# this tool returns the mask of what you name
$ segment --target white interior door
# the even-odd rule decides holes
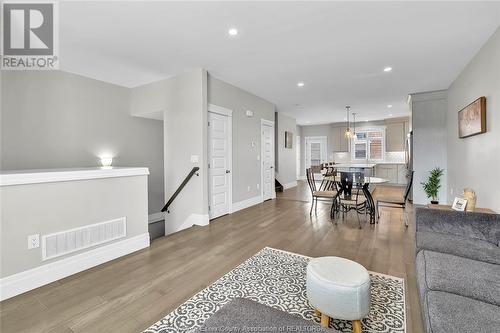
[[[323,163],[326,163],[327,151],[327,137],[305,137],[306,154],[306,158],[305,165],[306,163],[306,168],[310,168],[312,166],[318,166]]]
[[[262,126],[261,148],[262,174],[262,192],[263,200],[267,200],[275,197],[275,190],[274,157],[274,123],[267,121],[262,120]]]
[[[231,117],[210,112],[208,114],[208,153],[209,167],[208,171],[209,185],[209,214],[211,219],[230,213],[231,199],[231,142],[232,138],[231,131]]]

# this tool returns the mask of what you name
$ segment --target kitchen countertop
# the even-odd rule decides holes
[[[334,167],[339,168],[371,168],[375,167],[376,163],[338,163],[340,164],[335,164]]]

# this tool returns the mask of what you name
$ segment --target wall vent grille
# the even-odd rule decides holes
[[[51,259],[84,249],[126,237],[126,217],[122,217],[117,219],[107,221],[64,231],[50,234],[42,236],[42,260],[46,260]]]

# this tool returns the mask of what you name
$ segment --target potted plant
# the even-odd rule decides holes
[[[438,167],[436,167],[430,171],[430,175],[427,181],[428,182],[421,182],[421,183],[428,198],[432,198],[431,203],[433,204],[437,204],[439,203],[438,198],[438,192],[441,186],[440,181],[440,179],[443,174],[444,170]]]

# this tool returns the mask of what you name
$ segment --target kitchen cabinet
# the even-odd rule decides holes
[[[386,151],[390,152],[397,151],[404,151],[405,147],[405,140],[406,136],[405,127],[405,122],[400,122],[396,123],[388,123],[386,127]]]
[[[406,169],[404,164],[377,164],[375,168],[375,176],[380,178],[389,179],[388,185],[405,185],[407,180],[406,179]]]
[[[333,147],[333,151],[336,152],[348,152],[349,150],[349,140],[345,138],[345,133],[346,127],[344,126],[334,126],[336,127],[332,127]]]
[[[398,184],[402,184],[406,185],[407,183],[407,177],[406,179],[407,173],[406,166],[403,164],[399,164],[398,166],[397,164],[398,170]]]

